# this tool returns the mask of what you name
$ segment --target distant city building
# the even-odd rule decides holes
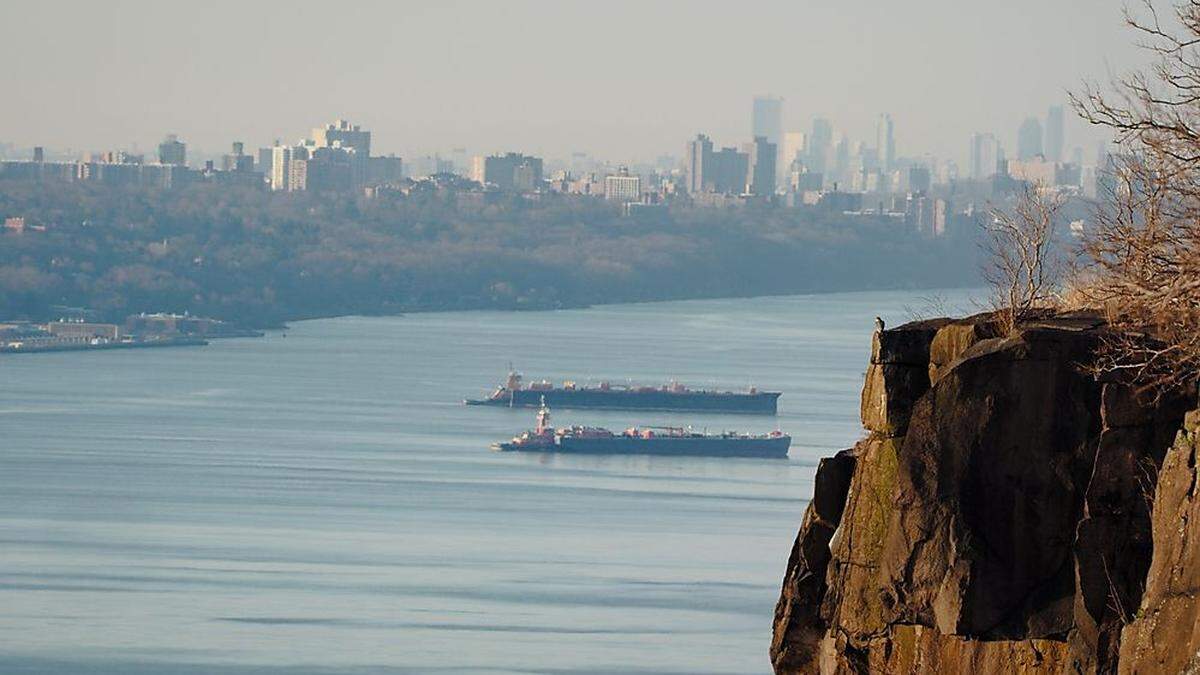
[[[1027,118],[1020,126],[1018,131],[1017,160],[1027,161],[1044,154],[1043,143],[1043,131],[1041,123],[1035,118]]]
[[[1051,161],[1039,156],[1027,161],[1015,160],[1007,161],[1007,170],[1009,177],[1015,180],[1031,183],[1039,183],[1046,186],[1080,186],[1082,181],[1082,172],[1079,165]]]
[[[263,175],[266,182],[270,183],[273,161],[273,148],[269,147],[258,149],[256,165],[257,171]]]
[[[314,145],[318,148],[332,148],[339,147],[352,152],[349,156],[352,172],[351,181],[354,186],[359,186],[366,182],[368,173],[367,163],[370,156],[371,133],[361,129],[359,125],[354,125],[342,118],[334,122],[312,130],[312,138]]]
[[[895,167],[896,156],[894,134],[894,124],[890,114],[885,113],[881,114],[877,124],[876,145],[880,168],[884,172],[892,171]]]
[[[1053,162],[1060,162],[1064,161],[1065,138],[1064,133],[1064,111],[1061,105],[1050,107],[1047,114],[1045,132],[1045,144],[1044,153],[1047,159]]]
[[[803,153],[805,148],[806,136],[803,132],[797,132],[793,131],[784,133],[781,162],[786,174],[797,167],[797,163],[802,164],[804,160]]]
[[[471,163],[469,168],[468,177],[473,181],[481,184],[485,183],[486,163],[486,157],[482,156],[475,156],[471,158]]]
[[[763,137],[778,148],[783,139],[782,122],[782,111],[783,99],[771,96],[760,96],[754,98],[752,116],[752,137]]]
[[[687,154],[687,189],[689,193],[696,194],[712,190],[713,150],[713,145],[708,136],[699,133],[696,138],[688,143]]]
[[[974,133],[971,138],[969,171],[971,179],[980,180],[987,179],[996,173],[1000,156],[998,143],[994,135],[990,133]]]
[[[120,330],[118,326],[113,324],[94,323],[78,321],[55,321],[45,324],[45,330],[52,335],[66,337],[95,338],[103,338],[113,340],[118,339],[120,335]]]
[[[748,183],[749,171],[749,157],[747,153],[740,152],[735,148],[727,147],[712,153],[712,161],[711,180],[706,176],[705,183],[709,191],[726,194],[741,194],[745,189]]]
[[[823,174],[832,167],[829,161],[833,142],[833,126],[827,119],[817,118],[813,122],[812,132],[808,139],[806,150],[806,166],[811,171]]]
[[[290,187],[290,166],[292,158],[292,147],[277,145],[272,148],[272,155],[270,177],[270,185],[272,190],[279,191],[288,191]]]
[[[244,154],[244,144],[240,142],[234,142],[232,145],[232,153],[223,156],[222,161],[222,170],[228,172],[237,172],[246,173],[254,171],[254,158],[250,155]]]
[[[369,184],[376,185],[391,183],[401,180],[404,176],[402,159],[393,155],[368,157],[367,180]]]
[[[756,136],[753,142],[745,146],[748,165],[747,187],[746,191],[758,195],[768,196],[774,194],[776,186],[777,146],[764,136]]]
[[[923,166],[914,166],[909,169],[908,174],[908,184],[910,192],[919,193],[928,193],[932,186],[932,178],[930,168]]]
[[[621,167],[616,175],[605,176],[604,187],[604,197],[608,200],[627,202],[639,201],[641,194],[641,177],[634,175],[630,175],[627,168]]]
[[[186,146],[183,142],[179,141],[176,135],[171,134],[166,137],[166,139],[158,145],[158,158],[160,164],[186,166]]]
[[[504,155],[487,156],[483,163],[483,183],[491,184],[504,191],[532,192],[541,185],[543,170],[543,159],[511,152]]]

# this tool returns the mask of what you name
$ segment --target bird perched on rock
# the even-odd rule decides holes
[[[875,318],[875,332],[882,332],[885,328],[885,323],[883,319],[877,316]]]

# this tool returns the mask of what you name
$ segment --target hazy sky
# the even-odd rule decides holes
[[[512,149],[560,157],[579,150],[612,160],[650,159],[662,153],[681,155],[686,141],[699,130],[728,146],[748,140],[751,98],[758,93],[785,97],[785,129],[809,129],[813,115],[825,115],[856,138],[874,139],[874,121],[881,110],[893,113],[899,155],[935,154],[964,162],[970,132],[995,131],[1011,152],[1020,119],[1041,114],[1084,78],[1104,79],[1144,61],[1121,22],[1117,0],[977,0],[591,1],[262,2],[258,1],[28,2],[5,0],[0,12],[0,141],[82,150],[154,146],[167,131],[177,133],[194,148],[218,153],[234,139],[256,148],[278,138],[293,142],[314,126],[341,116],[372,130],[375,150],[410,156],[465,147],[472,154]],[[1069,122],[1067,148],[1083,144],[1089,158],[1096,138]]]

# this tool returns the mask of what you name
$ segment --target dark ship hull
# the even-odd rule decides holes
[[[762,437],[731,437],[709,436],[680,437],[666,436],[646,438],[615,435],[611,437],[560,437],[554,444],[526,446],[514,443],[502,443],[495,445],[496,449],[507,451],[551,452],[576,454],[703,456],[762,458],[786,458],[791,440],[788,436]]]
[[[773,415],[777,413],[778,392],[762,392],[746,393],[734,392],[674,391],[659,389],[574,389],[553,388],[549,389],[530,389],[502,390],[491,398],[467,400],[467,405],[484,405],[508,407],[538,407],[544,401],[549,407],[627,410],[692,411]]]

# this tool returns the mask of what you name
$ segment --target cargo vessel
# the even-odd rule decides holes
[[[466,405],[483,405],[507,407],[538,407],[543,400],[554,408],[576,408],[737,413],[773,415],[777,413],[777,403],[780,393],[761,391],[753,387],[741,392],[708,390],[694,390],[675,382],[656,387],[629,385],[618,385],[602,382],[597,386],[579,386],[574,382],[568,381],[557,387],[546,380],[525,384],[520,373],[511,371],[504,383],[486,398],[465,400]]]
[[[520,434],[509,441],[493,444],[493,450],[587,454],[706,456],[764,458],[786,458],[792,437],[777,430],[770,433],[757,435],[728,432],[717,434],[698,433],[680,427],[634,427],[621,432],[614,432],[603,428],[578,426],[556,429],[550,424],[549,408],[543,403],[538,411],[536,427]]]

